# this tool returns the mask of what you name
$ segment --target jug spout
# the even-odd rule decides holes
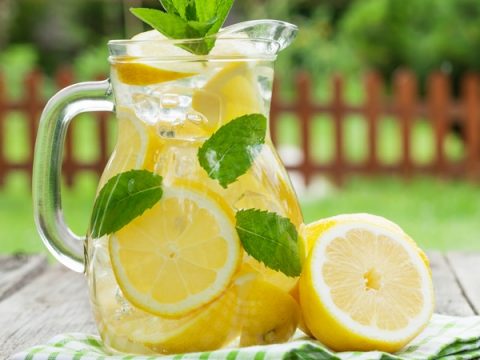
[[[277,52],[281,51],[290,45],[295,38],[299,28],[296,25],[282,21],[267,19],[263,19],[261,20],[255,20],[242,22],[223,28],[216,37],[223,38],[228,38],[241,36],[245,36],[253,40],[267,40],[276,43],[278,47]]]

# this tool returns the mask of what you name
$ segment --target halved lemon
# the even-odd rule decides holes
[[[299,282],[300,300],[304,319],[308,328],[315,337],[326,345],[337,351],[356,350],[380,350],[392,352],[399,350],[419,333],[427,325],[433,310],[433,288],[429,270],[418,250],[405,234],[387,227],[363,221],[351,221],[331,226],[316,239],[310,251]]]
[[[201,185],[177,181],[175,185],[165,187],[162,199],[153,207],[121,229],[110,237],[109,248],[112,267],[119,286],[127,300],[144,311],[161,316],[177,318],[189,313],[211,302],[225,291],[238,267],[242,256],[241,246],[236,232],[234,215],[230,207],[217,195]]]

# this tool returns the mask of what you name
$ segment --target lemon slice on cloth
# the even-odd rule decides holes
[[[304,320],[311,333],[324,344],[337,351],[352,350],[379,350],[393,352],[401,348],[418,334],[427,324],[432,314],[434,303],[433,287],[429,269],[418,249],[404,233],[387,227],[364,221],[349,221],[330,226],[326,231],[320,232],[318,237],[307,239],[312,245],[299,282],[300,299]]]
[[[225,291],[238,267],[242,256],[241,245],[235,230],[235,220],[232,210],[220,197],[198,184],[180,182],[173,187],[165,186],[163,197],[157,204],[110,237],[109,250],[113,270],[119,286],[127,300],[139,308],[149,313],[167,317],[178,318],[211,302]]]

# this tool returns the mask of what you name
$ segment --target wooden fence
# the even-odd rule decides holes
[[[389,99],[385,96],[382,78],[375,72],[367,73],[364,79],[364,90],[365,100],[363,104],[356,106],[349,105],[344,98],[344,79],[340,76],[332,77],[331,100],[328,104],[321,104],[312,99],[312,83],[307,73],[300,74],[297,78],[296,90],[297,96],[293,103],[286,103],[278,98],[278,91],[273,92],[271,116],[271,131],[275,142],[278,133],[277,126],[280,115],[285,112],[294,113],[299,121],[302,153],[302,159],[299,164],[287,168],[301,173],[307,185],[315,174],[329,174],[337,184],[341,184],[346,176],[353,174],[371,175],[384,174],[397,174],[407,179],[416,174],[428,174],[446,177],[463,177],[471,179],[480,179],[480,111],[479,80],[477,74],[466,74],[462,80],[461,97],[456,100],[452,99],[450,79],[445,74],[438,72],[432,73],[428,79],[425,99],[418,99],[418,84],[415,74],[407,70],[396,71],[393,81],[393,94]],[[345,152],[344,122],[347,116],[353,114],[362,115],[367,125],[366,146],[368,150],[367,158],[363,163],[353,164],[346,159]],[[312,136],[312,119],[319,114],[328,114],[334,123],[334,158],[328,164],[319,164],[313,160],[311,142],[316,141]],[[379,137],[378,126],[380,119],[388,114],[400,122],[401,158],[396,164],[385,164],[380,161],[378,141]],[[426,164],[416,164],[412,155],[412,137],[414,121],[420,117],[427,119],[432,129],[435,143],[435,154],[433,160]],[[445,149],[445,140],[455,121],[462,128],[464,135],[464,157],[456,161],[448,161]]]
[[[386,97],[381,77],[375,73],[368,73],[364,79],[364,102],[360,105],[349,105],[345,99],[345,83],[341,76],[332,77],[331,100],[327,103],[318,103],[313,97],[310,77],[304,73],[298,75],[296,81],[296,99],[292,102],[286,102],[279,97],[279,91],[274,91],[271,108],[271,130],[273,141],[277,143],[279,121],[283,114],[288,113],[295,115],[299,125],[302,155],[298,163],[288,165],[287,169],[301,173],[307,185],[316,174],[329,176],[339,185],[348,176],[355,174],[365,175],[394,174],[407,178],[417,174],[429,174],[445,177],[461,177],[480,180],[480,110],[479,79],[477,74],[466,74],[462,80],[461,93],[458,99],[451,98],[451,86],[449,78],[441,73],[432,73],[428,78],[425,98],[419,99],[416,75],[406,70],[396,72],[393,81],[392,96]],[[10,172],[20,171],[31,176],[35,139],[39,116],[46,102],[40,95],[43,76],[38,72],[33,72],[25,78],[24,95],[20,101],[11,101],[6,94],[4,80],[0,75],[0,188]],[[107,113],[97,113],[97,138],[92,140],[92,146],[98,146],[97,158],[87,162],[78,159],[73,144],[74,120],[67,136],[63,170],[67,185],[71,186],[78,172],[89,171],[100,174],[108,157]],[[6,154],[4,121],[12,111],[24,113],[27,124],[28,156],[21,161],[12,161]],[[366,146],[368,150],[367,158],[361,163],[351,163],[345,155],[345,142],[344,129],[345,119],[352,114],[361,115],[367,126]],[[386,114],[399,121],[400,130],[398,135],[401,140],[401,158],[396,164],[382,163],[379,153],[379,122]],[[312,143],[316,141],[312,136],[313,119],[319,115],[328,115],[333,123],[334,156],[329,163],[320,163],[314,160],[312,153]],[[435,145],[435,154],[431,162],[417,165],[412,156],[412,133],[414,121],[420,117],[427,119],[432,129]],[[446,156],[445,141],[454,121],[463,127],[465,152],[463,158],[453,161]],[[59,89],[73,83],[73,74],[64,69],[57,73],[56,82]]]

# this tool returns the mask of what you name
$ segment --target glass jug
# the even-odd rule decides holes
[[[111,70],[110,80],[75,84],[57,93],[46,106],[40,122],[35,155],[33,190],[36,223],[45,245],[60,262],[75,271],[85,273],[88,279],[91,303],[101,337],[109,351],[144,354],[177,353],[212,350],[228,346],[245,346],[288,341],[296,329],[300,316],[295,294],[297,276],[269,265],[248,246],[261,248],[263,244],[241,241],[241,231],[250,232],[248,226],[273,228],[279,224],[287,224],[277,236],[298,231],[303,221],[298,203],[287,174],[273,147],[268,130],[268,121],[273,75],[273,62],[279,50],[289,44],[297,29],[291,25],[276,21],[265,38],[259,37],[258,26],[225,33],[216,39],[216,45],[209,55],[199,56],[183,51],[185,47],[202,46],[203,40],[119,40],[109,42]],[[80,113],[89,111],[113,111],[118,121],[118,136],[115,148],[101,177],[89,232],[86,237],[77,236],[70,231],[63,218],[60,193],[62,155],[66,131],[70,120]],[[256,137],[263,121],[265,121],[264,136]],[[278,254],[262,254],[269,258],[282,255]]]

